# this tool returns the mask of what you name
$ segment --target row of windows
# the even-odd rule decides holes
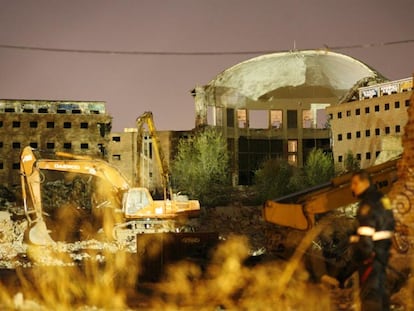
[[[38,128],[39,124],[37,121],[31,121],[28,123],[30,128]],[[20,121],[12,121],[12,127],[15,128],[20,128],[22,125]],[[46,122],[46,128],[55,128],[55,122]],[[89,126],[90,125],[86,122],[81,122],[80,124],[80,128],[85,129],[87,129]],[[63,128],[72,128],[72,123],[70,122],[64,122],[63,124]],[[3,121],[0,121],[0,127],[3,127],[4,125]]]
[[[9,113],[21,112],[26,113],[36,113],[36,111],[36,109],[31,108],[17,109],[13,107],[6,107],[5,109],[4,107],[4,112]],[[57,114],[64,114],[68,113],[77,114],[82,114],[82,111],[83,110],[77,109],[70,109],[72,110],[64,109],[59,109],[59,108],[55,110]],[[50,110],[47,108],[37,108],[37,113],[42,114],[54,113],[54,109]],[[90,111],[85,111],[83,114],[87,113],[94,114],[100,114],[100,110],[88,110]]]
[[[13,149],[21,149],[22,145],[20,142],[12,142],[11,146],[12,146]],[[55,143],[51,142],[47,142],[46,144],[46,148],[49,149],[54,149],[55,147]],[[72,149],[72,143],[68,142],[64,143],[63,144],[63,148],[66,149]],[[89,149],[89,144],[87,143],[80,143],[80,148],[83,149]],[[32,142],[28,144],[30,145],[30,147],[34,148],[38,148],[38,143],[36,142]],[[3,142],[0,142],[0,148],[3,148],[4,144]]]
[[[366,152],[365,155],[365,159],[367,160],[371,160],[372,156],[371,152]],[[361,159],[362,161],[362,155],[361,153],[357,153],[356,155],[356,159],[360,161]],[[339,155],[338,158],[338,162],[340,162],[340,163],[344,161],[344,157],[341,155]],[[378,157],[380,153],[380,151],[376,151],[375,153],[375,157]]]
[[[356,108],[354,112],[355,115],[357,116],[361,114],[361,108]],[[399,109],[400,107],[400,103],[401,102],[398,101],[394,102],[394,107],[395,109]],[[383,109],[386,111],[390,110],[390,105],[389,103],[385,103]],[[351,117],[352,116],[352,112],[351,110],[347,110],[345,113],[346,118],[347,117]],[[380,111],[380,105],[375,105],[374,108],[375,113]],[[372,107],[365,107],[364,110],[365,114],[369,114],[370,112],[370,108]],[[342,112],[338,112],[337,114],[337,118],[340,119],[343,117],[343,113]],[[406,100],[405,101],[405,107],[408,107],[410,104],[410,100],[408,99]]]
[[[384,128],[384,134],[390,134],[391,132],[391,128],[388,126]],[[395,128],[395,133],[400,133],[401,131],[401,127],[400,125],[396,125]],[[381,130],[380,128],[376,128],[375,130],[375,134],[376,136],[380,136],[381,134]],[[368,129],[366,130],[365,131],[365,137],[370,137],[371,135],[371,131],[372,130]],[[355,137],[357,138],[361,138],[361,131],[356,131],[355,133]],[[349,132],[345,135],[348,140],[352,139],[352,134],[353,133]],[[338,141],[342,141],[343,139],[343,134],[338,134],[337,139]]]

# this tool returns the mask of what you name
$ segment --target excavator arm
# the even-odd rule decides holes
[[[33,243],[40,244],[44,244],[52,241],[47,232],[46,226],[43,219],[43,211],[41,197],[41,184],[43,180],[43,175],[40,170],[48,170],[90,175],[100,178],[109,182],[111,189],[109,191],[118,202],[121,207],[122,200],[122,194],[130,189],[129,184],[124,176],[114,167],[105,161],[84,156],[79,156],[61,152],[54,153],[57,156],[65,158],[65,160],[43,159],[36,159],[35,155],[31,147],[25,147],[20,156],[20,168],[22,195],[25,213],[30,225],[35,225],[29,232],[29,238]],[[28,200],[28,194],[32,203],[30,206]]]
[[[349,173],[333,179],[328,183],[314,187],[283,197],[273,200],[269,200],[265,202],[263,211],[264,219],[268,222],[301,230],[307,230],[314,226],[315,222],[315,216],[321,214],[325,213],[346,205],[356,202],[356,200],[349,189],[352,173]],[[384,193],[388,192],[396,179],[398,158],[366,169],[378,189]]]
[[[157,162],[157,166],[160,168],[161,172],[162,181],[164,194],[164,200],[172,199],[172,191],[170,181],[170,174],[166,160],[163,152],[160,146],[160,141],[158,137],[156,128],[154,123],[153,116],[152,112],[145,112],[136,119],[137,135],[137,152],[138,156],[137,165],[137,185],[140,186],[143,184],[141,178],[141,168],[140,157],[142,150],[142,142],[144,134],[144,125],[147,124],[148,130],[150,135],[152,139],[152,144],[155,155],[155,158]]]

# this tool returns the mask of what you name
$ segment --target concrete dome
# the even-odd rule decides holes
[[[342,54],[321,50],[307,50],[275,53],[259,56],[240,63],[222,72],[208,84],[206,88],[222,88],[234,93],[234,91],[253,100],[266,100],[274,97],[278,98],[333,97],[340,98],[360,80],[369,77],[377,77],[384,79],[381,74],[356,59]]]

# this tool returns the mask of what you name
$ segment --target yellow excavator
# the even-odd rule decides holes
[[[353,197],[349,188],[352,172],[335,178],[330,181],[330,182],[320,185],[295,193],[273,200],[266,201],[264,205],[263,216],[266,221],[278,225],[301,230],[307,230],[313,227],[318,216],[343,206],[356,202],[357,199]],[[366,169],[378,189],[384,193],[389,191],[393,183],[397,178],[397,163],[400,157],[395,159]]]
[[[118,169],[107,162],[99,159],[94,159],[87,156],[75,155],[63,152],[55,152],[56,159],[37,159],[31,147],[25,147],[22,151],[20,157],[20,167],[22,194],[25,214],[28,220],[30,228],[28,237],[30,242],[34,244],[43,245],[54,243],[48,232],[44,218],[41,195],[41,184],[44,178],[43,170],[66,172],[94,176],[107,182],[110,186],[103,191],[106,195],[109,206],[122,220],[114,224],[112,234],[115,239],[122,240],[134,236],[139,233],[175,231],[173,220],[181,217],[186,218],[198,213],[200,206],[198,200],[185,200],[181,201],[165,200],[155,201],[152,197],[147,188],[139,187],[131,187],[127,180]]]

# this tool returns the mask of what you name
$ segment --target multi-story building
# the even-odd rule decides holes
[[[19,168],[19,155],[22,148],[29,146],[41,150],[46,155],[49,151],[51,158],[56,150],[104,158],[109,141],[109,135],[111,128],[111,117],[107,114],[104,102],[29,100],[0,100],[0,183],[10,187],[20,183]]]
[[[336,164],[343,165],[346,154],[350,152],[359,160],[362,168],[368,167],[374,164],[382,149],[382,144],[384,141],[384,137],[394,137],[401,138],[404,133],[404,127],[408,118],[407,109],[410,104],[410,97],[413,92],[413,78],[405,79],[387,82],[364,87],[358,89],[358,99],[354,101],[333,105],[326,109],[330,117],[330,123],[332,132],[334,160]],[[398,149],[398,144],[394,144]]]
[[[325,108],[337,103],[360,79],[377,78],[381,80],[382,76],[364,64],[348,56],[327,51],[294,51],[260,56],[236,65],[222,72],[207,85],[195,88],[191,94],[195,97],[196,117],[196,127],[211,125],[221,130],[226,140],[231,157],[233,176],[233,184],[247,185],[252,183],[255,171],[265,159],[278,157],[288,160],[293,165],[302,166],[309,152],[315,147],[330,151],[330,132]]]

